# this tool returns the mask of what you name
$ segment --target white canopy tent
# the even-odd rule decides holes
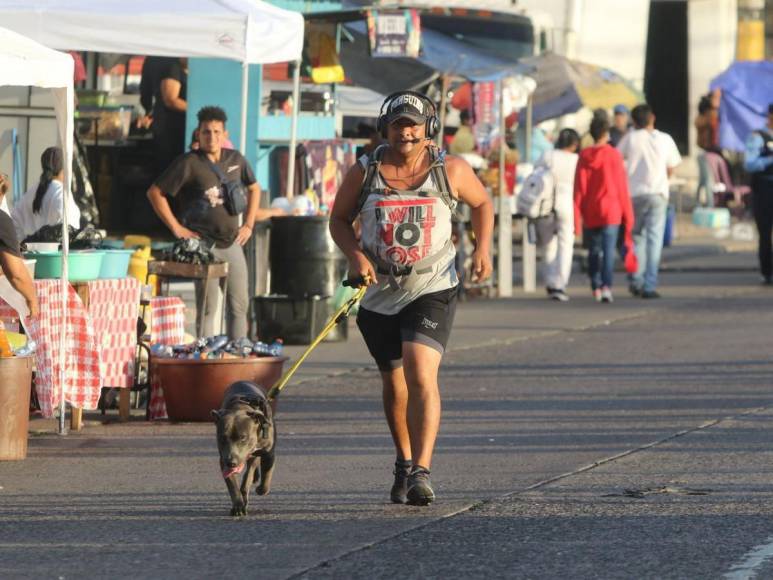
[[[8,29],[28,37],[48,47],[58,49],[163,56],[223,58],[240,61],[242,65],[242,87],[240,149],[244,152],[246,144],[248,65],[300,60],[303,45],[304,21],[302,14],[278,8],[260,0],[102,0],[0,0],[0,23]],[[72,161],[73,107],[73,61],[69,56],[49,50],[49,52],[68,59],[69,66],[56,66],[58,78],[69,75],[69,90],[61,101],[70,107],[63,109],[67,126],[60,128],[61,139],[65,147],[66,192],[69,192]],[[66,269],[68,246],[67,223],[63,227],[63,284],[67,284]],[[25,84],[20,82],[10,82],[5,66],[0,63],[0,84]],[[3,45],[15,50],[16,41],[10,38]],[[57,113],[59,117],[60,101],[57,97]],[[60,418],[60,431],[65,428]]]
[[[303,44],[304,20],[302,14],[278,8],[260,0],[101,0],[0,0],[0,24],[54,49],[164,56],[225,58],[239,61],[243,64],[240,150],[245,151],[246,139],[248,64],[262,64],[300,60]]]
[[[31,86],[52,89],[54,100],[59,138],[64,154],[64,204],[71,195],[71,172],[72,168],[74,124],[73,120],[74,106],[73,74],[74,62],[70,55],[53,50],[25,37],[4,28],[0,28],[0,85]],[[67,261],[63,256],[62,277],[62,319],[64,328],[67,314],[68,279]],[[60,381],[62,388],[60,395],[60,433],[64,425],[65,384],[65,367],[63,359],[60,368]],[[63,255],[68,253],[68,235],[67,212],[63,210]],[[59,347],[60,355],[64,360],[66,332],[59,333],[60,343]]]

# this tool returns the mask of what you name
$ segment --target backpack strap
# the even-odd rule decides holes
[[[367,164],[364,168],[364,174],[359,196],[352,216],[352,222],[359,215],[368,197],[373,191],[372,184],[376,176],[379,172],[383,155],[386,149],[386,144],[381,144],[367,156]]]
[[[429,150],[431,164],[428,171],[432,176],[437,189],[438,196],[452,212],[456,212],[457,202],[452,193],[446,166],[446,152],[432,145]],[[371,186],[379,170],[387,145],[379,145],[368,157],[367,164],[364,168],[364,174],[359,197],[352,216],[356,217],[360,213],[368,196],[376,190]]]
[[[222,186],[227,182],[227,178],[219,167],[205,154],[202,154],[203,157],[209,166],[217,176]]]
[[[446,205],[453,213],[456,211],[457,201],[453,196],[446,165],[446,151],[438,148],[434,146],[430,146],[429,151],[431,161],[430,172],[438,190],[441,198]]]

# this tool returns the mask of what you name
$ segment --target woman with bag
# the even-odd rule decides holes
[[[580,140],[579,134],[574,129],[566,128],[559,133],[554,149],[546,152],[536,165],[547,168],[553,176],[554,184],[554,202],[552,215],[546,218],[536,220],[538,241],[543,253],[543,277],[549,299],[561,302],[567,302],[569,298],[565,291],[571,274],[574,244],[574,209],[573,198],[575,174],[578,158],[577,152]]]

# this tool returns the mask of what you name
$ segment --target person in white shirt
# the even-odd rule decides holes
[[[40,179],[36,184],[26,191],[21,200],[13,206],[11,213],[18,239],[23,241],[36,233],[44,226],[54,226],[62,223],[64,188],[63,153],[60,147],[48,147],[41,156],[42,173]],[[68,224],[77,229],[80,224],[80,211],[71,194],[67,202],[67,210]]]
[[[634,108],[631,114],[635,128],[624,136],[617,147],[625,160],[635,216],[633,235],[639,270],[630,276],[630,290],[633,295],[645,298],[660,298],[657,290],[659,266],[663,243],[669,196],[669,180],[674,170],[681,162],[681,157],[674,141],[669,135],[655,129],[655,116],[648,105],[642,104]]]
[[[574,202],[573,198],[575,174],[578,157],[577,151],[580,143],[580,136],[575,130],[567,128],[559,133],[554,149],[545,152],[537,165],[547,167],[552,173],[555,185],[554,219],[543,219],[536,221],[539,231],[538,240],[546,240],[543,246],[543,275],[549,299],[566,303],[570,298],[565,291],[571,272],[574,244]]]

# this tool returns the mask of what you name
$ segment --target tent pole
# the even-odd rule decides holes
[[[498,250],[497,273],[498,297],[512,297],[512,213],[510,203],[510,197],[507,192],[505,175],[506,165],[506,133],[504,78],[498,82],[499,98],[499,129],[500,137],[499,160],[499,187],[498,210]]]
[[[246,155],[247,125],[248,99],[249,66],[246,61],[242,61],[242,75],[241,98],[240,136],[239,143],[239,149],[242,155]]]
[[[288,170],[286,192],[286,198],[291,199],[294,194],[295,168],[295,154],[297,143],[297,125],[300,108],[300,77],[301,61],[297,60],[294,64],[293,79],[293,104],[291,124],[291,132],[288,153]]]
[[[439,148],[443,149],[443,142],[446,119],[447,99],[447,95],[449,88],[449,82],[450,80],[448,75],[443,75],[441,79],[441,98],[438,112],[439,122],[439,129],[437,137],[437,144]]]
[[[71,85],[65,88],[64,108],[65,112],[64,134],[60,134],[60,139],[64,154],[64,176],[62,206],[62,251],[61,306],[62,310],[61,323],[61,330],[59,334],[59,353],[60,361],[59,377],[61,388],[60,396],[58,433],[63,436],[67,433],[65,420],[66,408],[65,402],[66,384],[66,362],[67,352],[66,345],[69,285],[68,278],[69,233],[67,209],[72,187],[72,159],[74,124],[73,118],[74,108],[74,89]]]
[[[536,243],[529,239],[529,221],[524,218],[523,223],[522,248],[522,260],[523,288],[524,292],[532,293],[536,291]],[[533,93],[528,95],[525,132],[525,162],[529,164],[531,157],[531,146],[533,103]]]
[[[528,96],[525,132],[525,149],[523,162],[527,163],[531,162],[532,133],[533,129],[533,93]]]

